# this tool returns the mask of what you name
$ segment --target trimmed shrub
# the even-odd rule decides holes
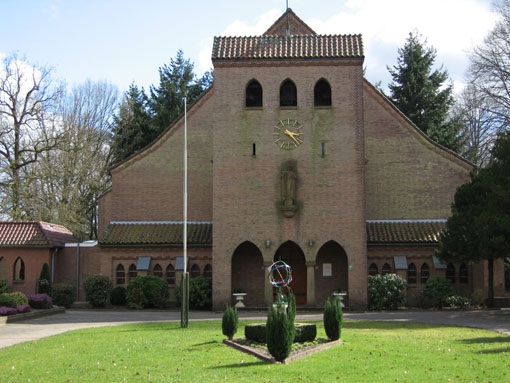
[[[94,307],[104,307],[107,303],[109,299],[109,295],[112,289],[112,283],[107,276],[99,275],[95,275],[86,278],[84,284],[85,293],[87,302]]]
[[[433,301],[435,306],[439,308],[446,304],[446,299],[454,294],[452,289],[451,282],[441,277],[431,277],[425,284],[422,289],[422,295],[427,298]]]
[[[295,326],[285,311],[284,306],[278,303],[276,308],[271,307],[269,311],[266,326],[266,330],[267,348],[271,355],[278,361],[283,361],[290,353],[294,339],[289,336],[295,332],[289,328]]]
[[[222,319],[222,329],[223,335],[227,336],[230,341],[237,331],[238,327],[238,317],[237,308],[232,308],[229,304],[227,306]]]
[[[315,324],[295,324],[295,334],[294,343],[313,342],[317,335],[317,329]]]
[[[485,294],[483,290],[484,289],[476,289],[473,293],[471,297],[472,303],[475,305],[479,306],[483,306],[485,302]]]
[[[53,304],[53,302],[51,298],[46,294],[33,294],[28,296],[29,305],[33,308],[38,309],[48,309],[52,308]]]
[[[9,292],[9,288],[6,280],[0,279],[0,294],[7,293]]]
[[[15,308],[3,306],[1,307],[0,308],[0,316],[5,316],[17,314],[17,310]]]
[[[20,305],[27,305],[28,303],[28,299],[26,295],[24,293],[20,292],[12,292],[6,294],[11,297],[13,300],[13,306],[10,307],[16,307]]]
[[[266,331],[266,324],[249,324],[245,326],[245,338],[256,342],[262,343],[266,343],[267,336]]]
[[[71,307],[75,300],[75,288],[72,284],[64,283],[55,283],[52,287],[52,295],[53,301],[55,305],[60,306],[67,308]]]
[[[13,308],[15,307],[14,303],[14,299],[8,294],[10,293],[2,293],[4,294],[0,294],[0,306]]]
[[[212,306],[212,285],[211,281],[201,276],[189,278],[189,303],[190,309],[201,310],[210,310]],[[182,301],[182,297],[181,293],[182,289],[182,280],[181,280],[175,290],[176,303],[179,307]]]
[[[168,285],[165,280],[159,277],[151,275],[139,276],[132,279],[128,284],[126,295],[126,301],[129,308],[138,309],[153,307],[163,308],[167,303],[169,295],[168,290]]]
[[[126,288],[122,286],[116,286],[111,292],[110,301],[112,305],[122,306],[126,305]]]
[[[50,269],[48,263],[44,263],[42,267],[42,268],[39,279],[37,282],[37,292],[40,294],[44,294],[51,295],[51,282]]]
[[[27,313],[31,311],[31,307],[27,304],[22,304],[24,305],[19,305],[16,307],[16,311],[19,313]]]
[[[406,281],[396,274],[389,274],[381,275],[377,274],[377,275],[368,276],[368,308],[372,310],[395,309],[405,304],[405,296],[403,292],[407,284]]]
[[[328,298],[325,303],[324,310],[324,325],[325,331],[329,339],[334,340],[338,340],[341,335],[341,331],[343,320],[343,315],[341,307],[341,303],[339,298],[332,299]]]
[[[453,295],[448,297],[447,297],[445,301],[446,305],[450,307],[458,307],[462,308],[471,305],[471,301],[469,298],[461,296]]]
[[[317,329],[315,324],[295,324],[295,332],[294,343],[301,342],[312,342],[316,337],[317,333]],[[267,335],[266,332],[266,324],[249,324],[245,326],[245,338],[253,341],[265,344]]]

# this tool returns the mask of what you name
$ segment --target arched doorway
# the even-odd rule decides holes
[[[329,241],[319,249],[316,260],[315,281],[315,291],[316,305],[321,308],[329,296],[337,290],[348,292],[348,263],[347,256],[341,245],[334,241]],[[344,303],[348,303],[348,296],[344,298]]]
[[[288,264],[292,267],[292,281],[290,286],[296,298],[296,304],[307,304],[307,298],[306,292],[307,288],[307,279],[306,260],[303,252],[297,244],[291,241],[287,241],[280,246],[276,252],[274,257],[274,261],[281,260]],[[273,296],[276,292],[276,289],[273,290]]]
[[[264,307],[264,280],[265,274],[262,255],[259,249],[252,242],[246,241],[238,246],[234,252],[232,257],[231,284],[232,292],[243,292],[247,293],[243,303],[248,307]]]

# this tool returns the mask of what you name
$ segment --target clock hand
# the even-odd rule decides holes
[[[296,134],[292,132],[291,132],[286,129],[284,133],[286,134],[295,141],[295,142],[298,146],[300,143],[295,137]]]

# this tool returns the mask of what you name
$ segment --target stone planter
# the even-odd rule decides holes
[[[244,297],[248,294],[246,293],[235,293],[232,295],[236,298],[236,302],[234,306],[239,309],[240,308],[244,308],[246,307],[244,303]]]

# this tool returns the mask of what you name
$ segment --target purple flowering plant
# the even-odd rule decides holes
[[[17,310],[13,308],[9,307],[2,306],[1,308],[0,306],[0,316],[4,316],[13,315],[17,313]]]
[[[33,308],[38,309],[48,309],[52,308],[53,304],[52,298],[50,297],[46,294],[33,294],[28,296],[29,305]]]

